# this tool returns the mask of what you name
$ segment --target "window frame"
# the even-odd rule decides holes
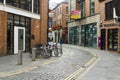
[[[105,20],[109,20],[113,19],[113,1],[112,1],[105,3]]]
[[[94,15],[95,13],[95,0],[90,0],[90,15]],[[93,11],[93,12],[92,13],[92,11]]]

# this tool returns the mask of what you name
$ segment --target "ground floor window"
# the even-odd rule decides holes
[[[109,29],[108,32],[108,49],[111,50],[117,50],[118,48],[118,29]]]
[[[8,12],[7,26],[7,46],[8,54],[13,54],[14,52],[14,34],[17,34],[15,33],[14,32],[14,28],[17,27],[21,27],[25,28],[25,50],[26,52],[30,51],[30,42],[31,44],[30,40],[31,28],[31,19],[27,17],[22,16],[9,13]]]
[[[91,47],[96,48],[97,46],[97,32],[96,23],[91,23],[93,24],[83,25],[81,27],[81,45],[87,47]]]
[[[79,43],[79,27],[77,26],[73,27],[70,27],[69,30],[69,43],[74,45],[78,45]]]

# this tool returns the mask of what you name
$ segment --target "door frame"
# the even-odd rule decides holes
[[[18,41],[19,43],[18,38],[18,31],[19,29],[23,29],[23,51],[25,51],[25,28],[23,27],[14,26],[14,54],[18,54]]]

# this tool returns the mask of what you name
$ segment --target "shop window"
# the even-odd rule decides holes
[[[25,44],[26,42],[25,46],[25,50],[26,52],[30,51],[30,41],[31,27],[31,19],[23,16],[12,14],[8,13],[7,26],[7,48],[8,54],[13,54],[14,52],[14,26],[23,27],[25,27]]]
[[[79,27],[75,26],[77,27],[71,27],[70,29],[69,36],[69,40],[70,44],[77,45],[79,44]]]
[[[25,17],[20,17],[20,24],[21,26],[25,26]]]
[[[14,23],[17,27],[19,24],[19,15],[14,15]]]
[[[83,46],[96,48],[97,46],[97,29],[95,24],[93,23],[94,24],[82,25],[81,28],[81,45]]]
[[[108,49],[111,50],[117,50],[118,48],[118,29],[111,29],[109,30],[108,31]]]
[[[105,6],[105,18],[106,20],[113,19],[113,1],[106,3]]]

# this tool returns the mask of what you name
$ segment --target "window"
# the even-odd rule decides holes
[[[97,32],[96,23],[90,23],[92,24],[82,25],[81,28],[81,43],[82,41],[81,45],[83,46],[96,48],[97,46]]]
[[[115,50],[115,52],[118,48],[118,29],[109,29],[108,32],[108,49],[111,50]]]
[[[61,6],[60,8],[60,15],[61,13]]]
[[[56,10],[54,13],[54,17],[56,17]]]
[[[34,7],[33,5],[34,9],[33,12],[35,13],[39,13],[40,9],[39,11],[39,5],[40,7],[39,3],[40,5],[39,0],[34,0]]]
[[[31,10],[32,6],[31,8],[32,2],[32,0],[6,0],[6,4],[20,8],[30,11],[31,11]]]
[[[26,52],[30,51],[30,36],[31,32],[30,34],[31,30],[31,26],[30,28],[31,24],[31,19],[27,17],[22,16],[9,13],[8,12],[7,23],[7,50],[9,54],[13,54],[14,52],[14,26],[25,27],[25,50]]]
[[[70,27],[69,30],[69,43],[75,45],[79,45],[79,27],[77,26],[73,26],[75,27]]]
[[[105,19],[112,19],[113,17],[113,1],[106,3],[105,6]]]
[[[57,14],[59,17],[59,9],[57,9]]]
[[[83,0],[80,2],[80,4],[81,16],[81,17],[85,17],[85,1]]]
[[[68,14],[68,6],[66,6],[66,14]]]
[[[0,3],[3,3],[3,0],[0,0]]]
[[[90,15],[94,15],[95,11],[94,12],[95,6],[95,1],[94,0],[90,0]]]

